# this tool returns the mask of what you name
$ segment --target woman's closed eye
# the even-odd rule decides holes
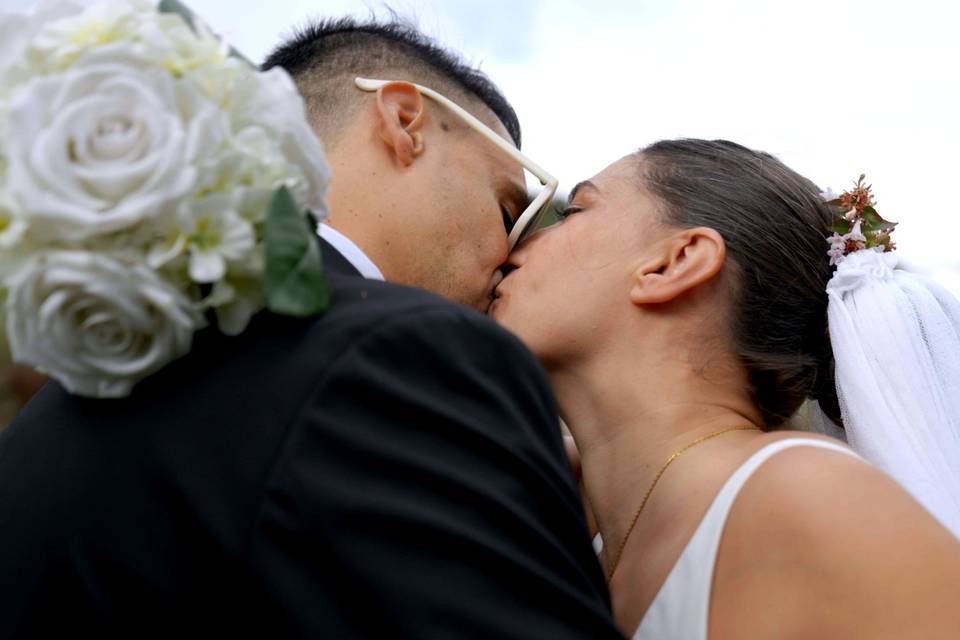
[[[557,219],[561,221],[574,214],[582,211],[582,207],[569,206],[557,211],[556,214]]]

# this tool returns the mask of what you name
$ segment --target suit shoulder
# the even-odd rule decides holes
[[[362,325],[381,335],[399,332],[407,335],[414,333],[430,336],[435,328],[442,327],[448,332],[459,332],[474,340],[483,338],[493,341],[501,348],[519,351],[533,358],[519,340],[491,319],[473,309],[440,297],[424,290],[386,282],[352,277],[334,279],[334,299],[327,313],[329,322],[340,322]],[[468,350],[475,343],[469,342],[462,346]]]

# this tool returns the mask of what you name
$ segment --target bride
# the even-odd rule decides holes
[[[895,481],[836,440],[821,435],[778,430],[807,398],[817,398],[833,419],[848,418],[853,406],[839,356],[834,370],[833,352],[842,348],[832,325],[827,334],[828,288],[833,273],[826,240],[833,215],[812,184],[770,156],[727,142],[685,140],[660,142],[620,160],[574,189],[561,223],[531,236],[511,255],[509,272],[499,287],[490,314],[525,341],[547,369],[582,458],[583,484],[605,544],[602,557],[620,630],[635,638],[960,638],[960,542]],[[859,224],[838,246],[858,249]],[[865,260],[881,260],[887,255],[868,250]],[[834,371],[842,393],[838,403]]]

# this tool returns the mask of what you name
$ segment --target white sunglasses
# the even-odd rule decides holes
[[[415,87],[420,93],[429,97],[456,115],[466,124],[502,150],[538,179],[544,188],[533,200],[515,222],[508,236],[509,245],[511,250],[524,238],[528,229],[533,230],[549,207],[558,186],[558,181],[529,158],[471,114],[451,100],[439,93],[427,87],[413,83],[406,83]],[[356,86],[363,91],[374,92],[390,83],[404,81],[378,80],[356,77],[355,82]]]

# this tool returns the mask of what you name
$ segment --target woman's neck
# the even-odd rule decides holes
[[[673,453],[703,436],[737,426],[760,425],[761,419],[745,391],[748,385],[732,372],[725,373],[697,371],[675,356],[638,358],[636,350],[618,349],[620,355],[612,354],[562,370],[549,371],[560,404],[562,416],[574,435],[582,460],[584,485],[606,547],[605,564],[609,575],[616,551],[625,539],[637,506],[659,470]]]

